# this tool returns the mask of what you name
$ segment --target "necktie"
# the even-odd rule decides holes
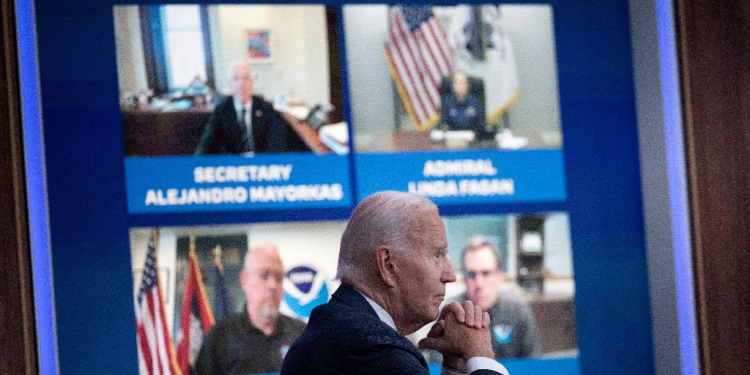
[[[252,130],[248,125],[246,120],[247,110],[244,106],[241,112],[241,117],[239,122],[241,127],[243,128],[242,134],[242,138],[241,143],[242,141],[243,152],[254,152],[254,144],[252,136]]]

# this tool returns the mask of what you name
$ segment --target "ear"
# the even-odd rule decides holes
[[[391,287],[395,286],[396,282],[396,266],[394,263],[394,251],[390,246],[382,245],[376,249],[376,259],[379,275],[385,284]]]

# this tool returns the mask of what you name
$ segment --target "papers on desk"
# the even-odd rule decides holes
[[[170,103],[163,107],[162,111],[175,111],[186,110],[192,107],[192,101],[187,99],[181,99],[183,100],[178,100]]]
[[[278,105],[274,105],[274,110],[287,113],[296,118],[300,120],[305,120],[309,114],[310,110],[307,106],[298,106]]]
[[[499,147],[503,149],[514,150],[520,149],[528,145],[528,138],[524,137],[515,136],[509,129],[505,129],[499,133],[495,135],[496,142],[497,142]]]
[[[454,131],[445,131],[435,129],[430,132],[430,140],[434,142],[445,142],[449,148],[458,148],[467,147],[469,142],[473,141],[475,138],[475,134],[472,130]],[[527,146],[529,142],[528,138],[516,136],[508,129],[505,129],[495,135],[495,140],[499,148],[510,150],[516,150]]]
[[[470,143],[475,139],[475,135],[474,131],[468,130],[457,130],[452,131],[432,130],[430,133],[430,139],[434,142],[444,142],[445,146],[450,149],[464,149],[468,147]]]
[[[430,139],[437,142],[441,141],[445,141],[462,140],[469,142],[473,141],[475,137],[474,131],[470,130],[463,130],[445,131],[436,129],[430,132]]]
[[[334,153],[341,155],[348,154],[349,150],[348,141],[349,143],[349,136],[347,122],[339,122],[341,123],[330,124],[321,126],[319,130],[319,137],[320,141],[330,148]]]

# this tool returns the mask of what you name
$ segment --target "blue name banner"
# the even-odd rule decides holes
[[[257,155],[253,157],[235,156],[199,156],[146,158],[136,157],[125,158],[128,209],[130,213],[149,213],[281,209],[342,207],[351,206],[352,198],[348,157],[336,155],[312,155],[280,154],[276,155]]]
[[[394,154],[378,153],[355,155],[357,190],[357,197],[359,201],[380,190],[391,190],[406,191],[430,198],[438,204],[557,201],[566,200],[566,193],[562,149],[550,150],[491,151],[423,152]]]
[[[515,375],[580,375],[579,361],[578,357],[568,357],[566,358],[542,359],[541,358],[527,359],[500,360],[499,362],[507,369],[510,374]],[[437,364],[429,364],[429,370],[431,375],[441,375],[441,365]]]

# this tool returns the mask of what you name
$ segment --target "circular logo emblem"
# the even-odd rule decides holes
[[[513,335],[513,327],[508,324],[499,323],[494,326],[492,330],[494,334],[496,340],[501,344],[505,344],[509,343],[512,339]]]
[[[327,302],[329,297],[327,284],[323,275],[310,267],[301,266],[290,269],[286,274],[286,282],[284,284],[284,300],[291,310],[301,318],[305,319],[309,318],[311,312],[314,307]]]

